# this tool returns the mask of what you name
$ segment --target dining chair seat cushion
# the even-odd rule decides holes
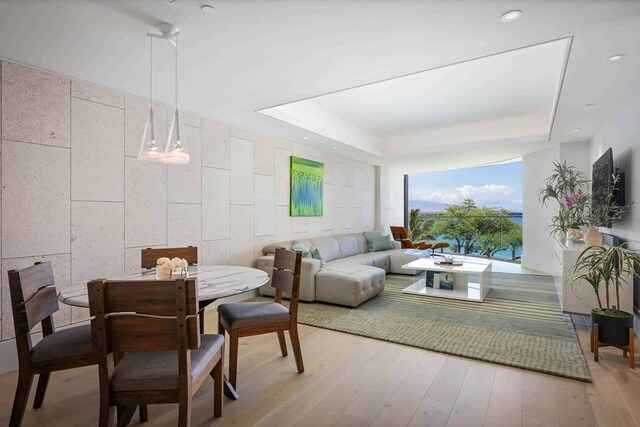
[[[251,326],[256,326],[281,322],[288,322],[290,318],[289,310],[280,303],[235,303],[223,304],[218,307],[218,313],[221,319],[229,328],[234,329]]]
[[[167,390],[179,389],[178,356],[177,351],[158,351],[156,352],[134,352],[126,353],[116,366],[112,387],[114,391]],[[217,334],[203,334],[201,338],[201,345],[199,349],[191,351],[191,375],[192,381],[199,377],[212,359],[222,346],[224,342],[224,336]]]
[[[76,357],[81,357],[93,353],[92,333],[90,324],[87,324],[59,330],[51,334],[46,336],[33,347],[31,356],[34,363],[56,360],[67,360]]]

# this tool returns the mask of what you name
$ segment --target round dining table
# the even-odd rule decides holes
[[[218,299],[240,294],[254,290],[266,284],[269,280],[267,273],[261,270],[247,267],[223,265],[194,265],[188,267],[188,278],[197,278],[199,308],[201,309]],[[59,301],[65,304],[78,307],[89,307],[87,282],[79,284],[75,284],[60,291],[57,296]],[[150,269],[136,272],[109,276],[107,280],[127,281],[150,280],[156,280],[156,269]],[[237,393],[225,376],[225,393],[229,398],[238,399]],[[204,331],[203,317],[201,314],[201,331]]]

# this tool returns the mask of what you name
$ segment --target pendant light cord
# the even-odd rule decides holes
[[[175,38],[176,45],[175,48],[176,57],[175,62],[175,97],[176,107],[177,109],[179,105],[178,90],[178,85],[179,77],[178,79],[179,61],[179,56],[178,49],[179,51],[178,43],[178,39],[179,35],[177,34],[176,33]]]
[[[153,108],[153,37],[149,37],[150,41],[150,98],[151,108]]]

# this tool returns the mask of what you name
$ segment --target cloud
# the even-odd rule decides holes
[[[478,206],[501,206],[510,207],[522,200],[514,200],[513,197],[515,190],[512,186],[504,185],[490,184],[481,186],[468,185],[453,187],[440,187],[410,188],[409,197],[414,200],[421,200],[445,204],[457,204],[468,198],[474,200]]]

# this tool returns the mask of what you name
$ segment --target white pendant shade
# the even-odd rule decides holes
[[[142,161],[157,162],[162,162],[164,155],[160,145],[158,145],[156,138],[154,115],[153,108],[151,107],[144,130],[139,151],[137,158]]]
[[[181,165],[188,164],[190,160],[190,158],[181,121],[179,108],[177,106],[176,108],[169,133],[163,159],[164,163]]]

